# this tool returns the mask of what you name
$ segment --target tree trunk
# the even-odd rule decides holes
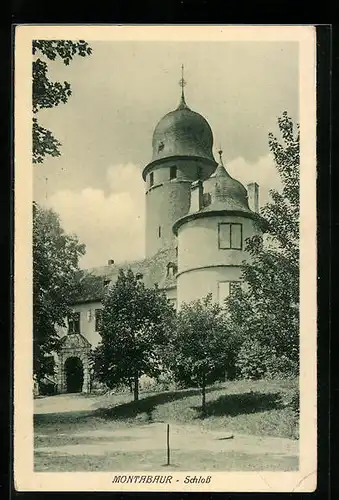
[[[133,393],[133,382],[131,378],[129,378],[129,385],[130,393]]]
[[[138,373],[137,371],[134,377],[134,401],[138,401],[139,399],[139,378]]]
[[[206,414],[206,383],[205,372],[203,372],[202,377],[202,416],[204,417]]]

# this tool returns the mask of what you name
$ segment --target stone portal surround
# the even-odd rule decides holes
[[[66,360],[71,357],[76,357],[81,360],[83,367],[83,383],[82,392],[89,393],[91,388],[90,385],[90,360],[89,356],[91,349],[90,343],[80,334],[69,334],[62,338],[62,345],[58,355],[57,366],[57,387],[58,393],[67,393],[67,386],[65,366]]]

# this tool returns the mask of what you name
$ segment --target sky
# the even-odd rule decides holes
[[[39,111],[38,117],[40,124],[49,129],[62,144],[60,158],[45,158],[44,164],[33,165],[34,187],[34,200],[57,211],[66,232],[76,234],[87,250],[80,263],[83,268],[105,265],[109,258],[119,262],[142,258],[144,254],[145,208],[144,182],[141,176],[142,169],[151,160],[153,131],[158,121],[168,112],[176,108],[180,99],[181,64],[185,64],[185,95],[188,106],[205,117],[212,128],[214,139],[214,153],[216,160],[218,148],[222,147],[224,164],[230,174],[244,184],[255,181],[260,185],[260,205],[269,200],[269,189],[279,189],[280,182],[269,151],[268,132],[278,134],[277,119],[285,110],[296,123],[299,119],[299,66],[297,42],[189,42],[91,41],[92,55],[84,58],[78,57],[67,66],[58,61],[49,62],[49,76],[51,80],[68,81],[72,88],[72,95],[67,103],[51,109]]]

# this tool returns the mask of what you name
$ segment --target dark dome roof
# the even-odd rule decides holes
[[[177,109],[166,114],[158,123],[154,130],[152,143],[153,149],[153,161],[167,157],[176,156],[193,156],[207,159],[211,161],[215,162],[212,151],[213,143],[213,136],[211,128],[205,118],[201,115],[193,111],[187,106],[184,98],[182,97],[180,104]]]

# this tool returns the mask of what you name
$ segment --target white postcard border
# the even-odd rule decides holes
[[[317,342],[316,201],[316,48],[315,28],[311,26],[221,26],[86,26],[24,25],[16,27],[15,48],[15,226],[14,354],[14,476],[16,490],[23,491],[155,491],[292,492],[307,492],[315,490],[317,471],[317,381],[316,362]],[[181,41],[185,40],[256,41],[298,41],[300,49],[299,82],[301,138],[301,221],[300,230],[301,238],[300,253],[301,259],[300,280],[301,350],[300,377],[301,402],[300,417],[300,468],[298,472],[180,472],[160,470],[149,475],[172,475],[174,479],[170,485],[148,484],[112,484],[112,479],[116,473],[83,472],[71,473],[34,473],[33,468],[33,417],[32,344],[32,217],[33,183],[31,155],[31,64],[32,60],[31,43],[33,39],[53,39],[118,40],[154,40]],[[188,475],[213,476],[209,484],[184,484],[184,477]],[[125,474],[139,474],[136,470]]]

